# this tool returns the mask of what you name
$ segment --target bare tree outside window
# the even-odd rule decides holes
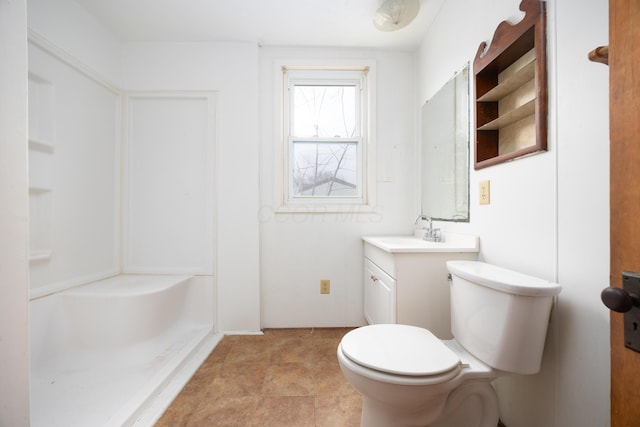
[[[337,196],[345,196],[350,197],[358,195],[358,149],[357,92],[358,88],[354,85],[301,85],[293,85],[292,136],[292,190],[294,196]]]
[[[296,195],[311,196],[352,196],[357,195],[357,167],[356,152],[357,148],[355,143],[315,143],[299,142],[294,144],[294,158],[293,173],[294,191]]]

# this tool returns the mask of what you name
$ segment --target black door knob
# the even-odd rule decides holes
[[[621,288],[613,287],[606,287],[601,293],[601,299],[606,306],[611,310],[622,313],[627,312],[635,306],[640,305],[640,298],[635,293],[629,293]]]

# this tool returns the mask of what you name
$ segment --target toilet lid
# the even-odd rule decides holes
[[[378,324],[362,327],[351,331],[342,338],[341,344],[342,352],[354,362],[363,366],[383,372],[411,376],[425,376],[441,374],[450,371],[460,363],[459,357],[427,329],[407,325],[389,324]]]

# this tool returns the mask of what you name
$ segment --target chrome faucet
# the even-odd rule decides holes
[[[431,232],[432,228],[432,220],[429,216],[421,214],[419,214],[416,218],[414,222],[414,225],[417,225],[419,221],[427,221],[428,223],[429,228],[425,228],[423,227],[422,229],[426,230],[429,232]]]
[[[419,214],[414,223],[416,226],[418,223],[418,221],[428,221],[428,227],[422,227],[425,231],[423,238],[423,240],[431,242],[441,242],[441,233],[439,228],[433,228],[432,218],[423,214]]]

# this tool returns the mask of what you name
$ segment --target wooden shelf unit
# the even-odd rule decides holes
[[[546,52],[546,19],[545,2],[536,0],[521,0],[520,9],[526,14],[519,23],[512,25],[505,20],[496,28],[490,47],[484,41],[478,49],[474,62],[474,80],[476,121],[475,136],[475,169],[479,169],[538,152],[547,150],[547,122],[548,102]]]

